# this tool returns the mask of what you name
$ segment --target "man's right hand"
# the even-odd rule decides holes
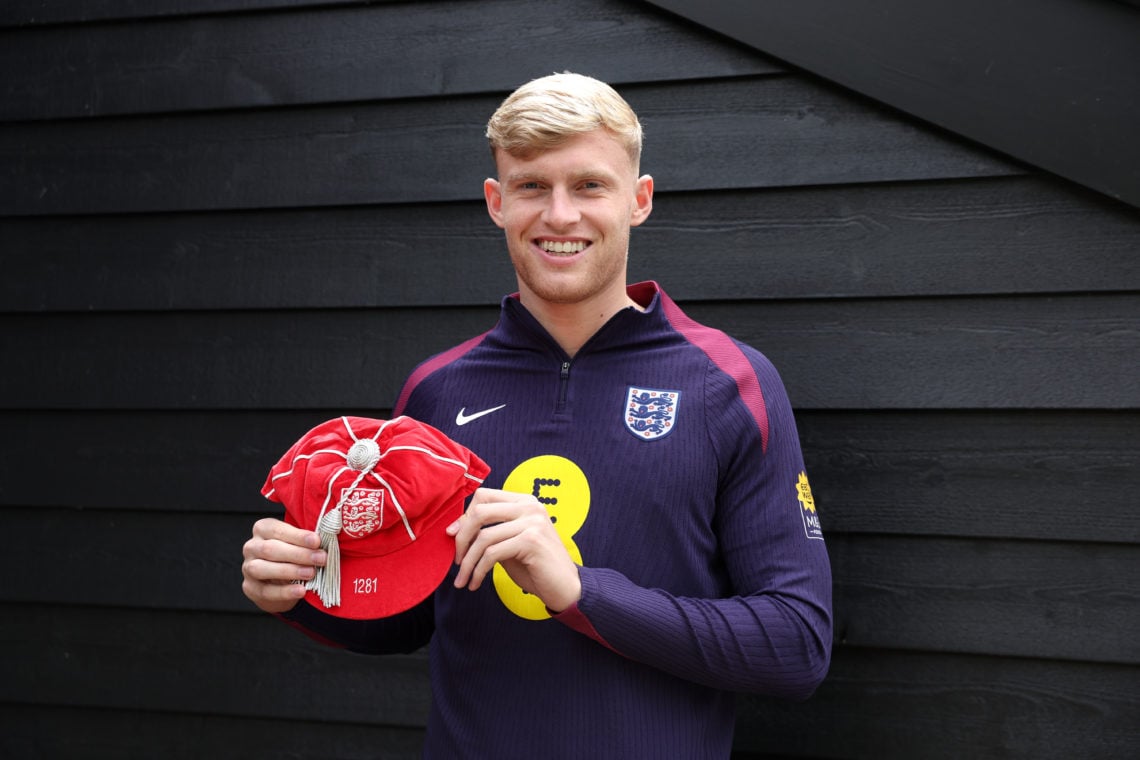
[[[243,546],[243,593],[262,610],[271,613],[281,613],[292,609],[306,593],[303,583],[313,578],[317,567],[325,564],[327,555],[320,547],[320,540],[316,532],[299,529],[275,518],[264,518],[254,524],[251,537]]]

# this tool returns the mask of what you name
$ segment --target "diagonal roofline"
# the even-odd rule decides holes
[[[748,45],[775,58],[1006,155],[1140,209],[1140,0],[647,0],[651,4]]]

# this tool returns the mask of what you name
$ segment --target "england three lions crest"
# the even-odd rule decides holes
[[[383,509],[385,493],[383,489],[358,488],[351,490],[345,487],[342,491],[343,512],[342,517],[344,533],[353,538],[363,538],[377,531],[383,525]]]
[[[645,389],[630,387],[627,394],[625,413],[625,425],[630,432],[641,440],[656,440],[669,434],[676,425],[680,391]]]

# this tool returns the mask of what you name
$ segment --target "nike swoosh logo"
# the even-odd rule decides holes
[[[477,419],[504,408],[507,404],[503,404],[498,406],[473,413],[469,415],[465,414],[467,408],[463,408],[456,414],[455,422],[457,426],[462,426]]]

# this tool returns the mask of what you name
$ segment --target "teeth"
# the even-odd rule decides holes
[[[553,253],[578,253],[585,249],[587,244],[582,241],[569,242],[551,241],[542,240],[539,244],[543,250]]]

